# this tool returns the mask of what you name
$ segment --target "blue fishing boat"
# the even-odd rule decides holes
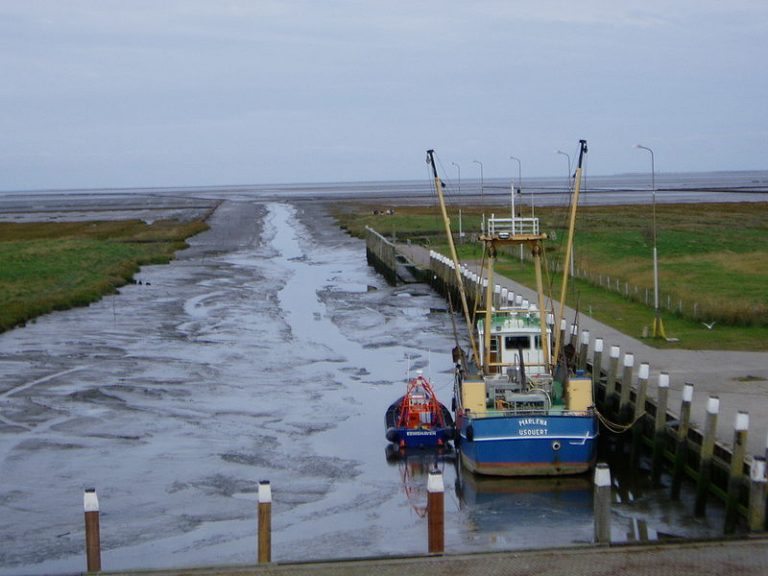
[[[446,262],[454,271],[468,326],[472,326],[469,336],[471,351],[469,359],[458,344],[455,350],[454,406],[457,437],[463,466],[477,474],[507,476],[550,476],[582,473],[591,469],[595,462],[598,424],[592,379],[570,369],[568,355],[564,353],[559,330],[552,344],[552,325],[559,325],[563,314],[567,274],[563,280],[557,324],[547,324],[541,265],[545,235],[539,231],[538,218],[516,217],[513,205],[511,218],[491,217],[485,221],[479,240],[484,244],[486,265],[481,279],[459,263],[453,243],[440,181],[435,166],[432,151],[428,151],[452,255]],[[510,247],[527,246],[531,251],[536,270],[538,303],[530,303],[517,297],[514,301],[505,301],[493,280],[494,266],[498,250]],[[576,173],[566,257],[568,262],[572,243],[573,228],[583,157],[586,152],[586,142],[582,141]],[[476,322],[472,321],[464,288],[465,277],[486,290],[478,292],[476,303],[482,312]]]
[[[453,419],[449,410],[439,402],[428,380],[419,369],[416,377],[408,380],[406,393],[389,406],[385,414],[385,422],[386,438],[401,449],[414,448],[440,448],[453,439],[455,430]]]

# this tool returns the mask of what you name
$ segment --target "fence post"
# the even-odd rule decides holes
[[[712,461],[719,408],[719,398],[716,396],[710,396],[708,400],[704,434],[700,454],[699,475],[696,492],[695,511],[695,516],[704,516],[706,508],[706,501],[708,494],[711,479],[712,465]]]
[[[88,573],[101,571],[100,530],[99,514],[100,514],[98,498],[95,488],[89,488],[84,491],[84,506],[85,528],[86,550],[87,569]]]
[[[682,399],[680,413],[680,421],[677,433],[677,444],[672,475],[671,496],[672,500],[679,500],[682,481],[687,460],[688,434],[690,423],[690,415],[694,385],[690,383],[685,383],[682,392]]]
[[[267,563],[271,562],[271,508],[272,500],[271,485],[269,481],[260,481],[258,488],[258,563]]]

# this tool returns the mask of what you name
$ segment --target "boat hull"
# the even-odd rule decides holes
[[[404,397],[401,397],[388,408],[385,416],[386,436],[387,440],[404,448],[439,448],[454,439],[455,431],[453,419],[449,410],[442,403],[437,403],[441,416],[442,426],[437,424],[426,424],[415,427],[401,426],[396,425],[401,420],[400,411]],[[433,422],[437,422],[437,418],[433,418]]]
[[[460,427],[461,457],[464,465],[469,471],[477,474],[499,476],[550,476],[586,473],[593,466],[596,458],[596,441],[598,430],[596,418],[591,415],[491,416],[476,418],[463,418]]]

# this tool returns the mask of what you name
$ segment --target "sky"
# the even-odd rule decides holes
[[[517,176],[519,158],[523,177],[566,175],[566,152],[575,160],[579,138],[589,141],[588,172],[595,175],[648,171],[649,153],[634,147],[638,142],[653,149],[657,172],[765,169],[768,144],[768,3],[763,0],[405,0],[0,0],[0,190],[181,186],[425,179],[425,150],[435,149],[441,170],[477,179],[481,161],[485,178]]]

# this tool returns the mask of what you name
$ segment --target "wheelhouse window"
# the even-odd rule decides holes
[[[520,348],[527,350],[530,349],[530,336],[505,336],[504,346],[506,350],[516,350]]]

